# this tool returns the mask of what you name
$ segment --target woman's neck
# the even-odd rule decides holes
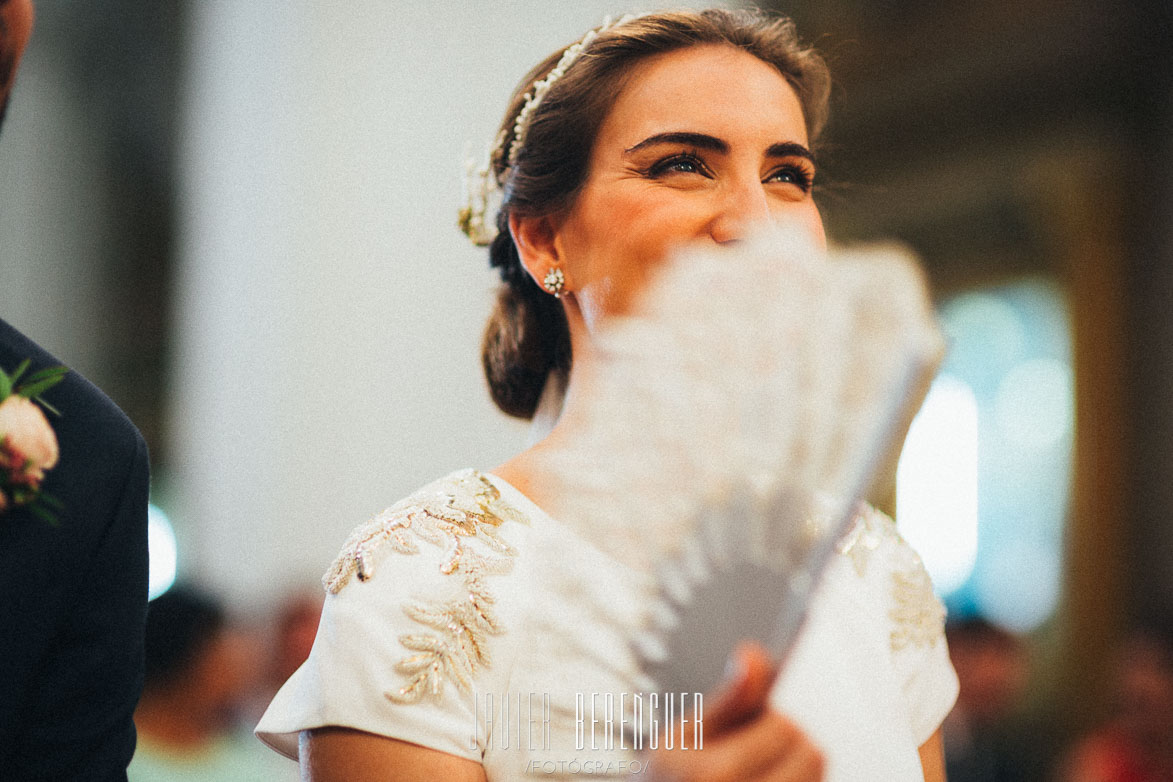
[[[590,332],[571,293],[564,302],[570,335],[573,363],[570,372],[551,372],[547,379],[532,422],[526,449],[492,470],[494,474],[511,484],[541,507],[546,508],[556,503],[557,487],[551,485],[544,470],[540,469],[542,455],[576,439],[585,423],[580,409],[585,394],[581,390],[587,383],[595,362],[595,353]]]
[[[552,370],[547,377],[532,420],[526,445],[527,449],[533,447],[547,437],[554,428],[560,418],[567,389],[569,373],[557,370]]]

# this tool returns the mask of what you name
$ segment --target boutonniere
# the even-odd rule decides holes
[[[60,366],[40,370],[24,378],[31,361],[25,360],[11,375],[0,369],[0,513],[13,506],[27,506],[29,511],[50,523],[57,523],[53,508],[60,509],[60,502],[40,490],[45,472],[57,464],[59,452],[56,436],[41,407],[61,415],[40,396],[62,380],[69,369]]]

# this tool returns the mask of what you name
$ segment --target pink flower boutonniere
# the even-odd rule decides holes
[[[27,359],[10,375],[0,369],[0,513],[14,506],[26,505],[32,513],[51,523],[57,523],[52,508],[60,508],[59,502],[40,490],[45,472],[57,464],[59,453],[56,436],[41,407],[61,415],[40,396],[62,380],[68,370],[65,366],[41,369],[20,382],[30,363]]]

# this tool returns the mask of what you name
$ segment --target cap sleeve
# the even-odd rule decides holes
[[[929,739],[941,724],[956,700],[958,689],[957,678],[949,657],[944,632],[945,608],[934,593],[931,579],[919,555],[899,534],[892,519],[875,508],[864,506],[855,527],[841,545],[840,551],[850,557],[859,575],[870,581],[886,622],[891,665],[896,677],[912,737],[919,746]]]
[[[480,762],[487,733],[476,717],[475,693],[499,690],[508,673],[515,642],[506,631],[515,624],[517,606],[513,573],[517,536],[526,518],[502,501],[498,490],[480,475],[468,470],[431,485],[355,529],[323,580],[327,590],[321,623],[309,658],[278,692],[255,730],[259,738],[283,754],[296,759],[299,731],[327,726],[345,727],[403,740]]]

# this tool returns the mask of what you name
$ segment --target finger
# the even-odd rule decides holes
[[[704,720],[706,733],[717,736],[759,716],[768,708],[769,695],[776,677],[777,669],[764,649],[758,644],[744,643],[736,647],[729,661],[735,671],[729,683],[715,695],[711,705],[705,704]]]
[[[797,725],[777,712],[767,711],[757,718],[724,734],[720,739],[706,743],[703,749],[685,754],[661,749],[653,753],[647,766],[647,778],[657,780],[720,782],[740,782],[747,780],[774,782],[818,782],[823,779],[823,759],[820,751],[810,741]]]
[[[688,778],[709,782],[729,780],[771,779],[778,770],[787,766],[791,755],[810,744],[796,725],[776,712],[768,711],[756,718],[724,734],[717,740],[705,743],[705,747],[688,758],[689,772],[695,775]],[[684,759],[678,755],[667,759],[672,765]]]
[[[796,724],[777,712],[770,711],[750,724],[728,736],[728,740],[721,742],[722,756],[717,759],[722,764],[715,769],[720,779],[740,780],[751,779],[767,782],[821,782],[824,778],[825,761],[822,753]]]
[[[797,755],[804,755],[813,750],[813,746],[794,722],[774,711],[768,711],[728,736],[727,746],[731,754],[739,759],[741,778],[761,776],[768,778],[777,770],[793,765],[790,760]]]
[[[803,735],[799,734],[799,741],[795,742],[783,756],[777,766],[771,770],[768,776],[764,777],[768,782],[822,782],[825,777],[825,759],[821,751]]]

